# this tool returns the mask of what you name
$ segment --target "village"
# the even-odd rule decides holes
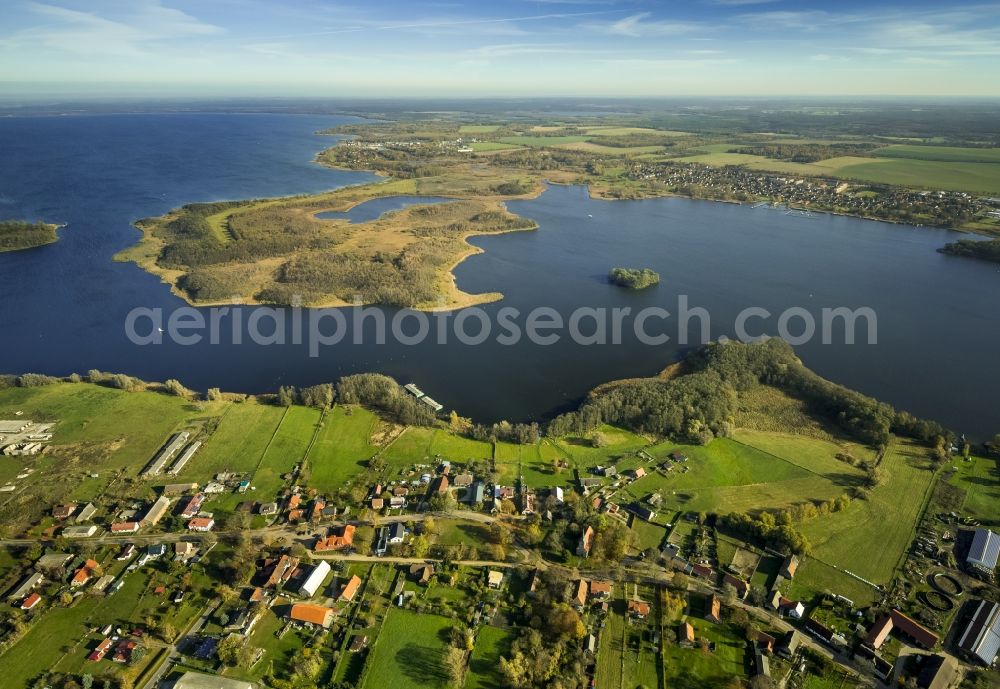
[[[385,671],[379,638],[406,635],[405,616],[432,616],[445,620],[473,640],[449,685],[468,683],[478,671],[488,674],[498,672],[501,643],[483,653],[494,653],[489,673],[477,662],[482,635],[503,634],[508,645],[544,590],[546,604],[573,616],[572,632],[559,640],[577,655],[591,687],[616,686],[619,671],[605,660],[610,656],[637,663],[636,676],[656,686],[658,665],[689,655],[707,657],[757,686],[807,686],[811,672],[839,676],[852,686],[893,686],[904,678],[925,689],[942,689],[956,684],[964,666],[994,666],[1000,641],[1000,606],[995,581],[1000,535],[954,513],[929,515],[913,541],[906,567],[927,575],[932,586],[916,608],[892,591],[880,591],[875,605],[863,606],[833,590],[802,600],[787,595],[806,556],[720,535],[720,517],[664,507],[663,487],[698,462],[682,449],[631,452],[575,475],[569,484],[532,488],[518,474],[501,483],[495,464],[436,454],[430,463],[401,464],[389,469],[369,459],[369,474],[380,479],[325,495],[299,479],[298,465],[276,496],[258,496],[253,476],[241,472],[218,472],[206,484],[173,480],[198,459],[199,441],[190,431],[173,432],[138,472],[138,479],[153,487],[158,497],[115,506],[90,502],[52,505],[43,534],[15,569],[23,573],[5,593],[10,610],[0,648],[9,648],[39,617],[58,614],[61,608],[92,604],[87,634],[72,640],[63,666],[85,675],[105,675],[105,663],[121,668],[116,681],[151,687],[165,680],[182,689],[252,687],[282,664],[282,654],[320,659],[306,651],[323,648],[328,678],[353,686],[376,686],[370,676]],[[117,620],[116,600],[138,596],[147,614]],[[30,421],[17,430],[34,440],[51,440],[58,424],[44,426],[44,439]],[[231,495],[240,502],[217,524],[212,504]],[[654,526],[658,536],[636,543],[635,531]],[[492,686],[488,678],[476,678],[477,686]],[[514,683],[498,677],[496,687]]]

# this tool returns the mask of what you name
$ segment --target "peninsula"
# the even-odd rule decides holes
[[[684,131],[664,128],[652,114],[578,117],[556,121],[525,116],[524,120],[483,123],[484,116],[471,113],[394,113],[377,121],[341,126],[323,133],[346,137],[317,155],[317,162],[334,168],[373,171],[387,180],[313,195],[189,205],[136,224],[143,234],[138,244],[116,255],[159,276],[189,303],[207,305],[240,297],[246,303],[290,304],[296,297],[307,306],[341,306],[359,302],[427,309],[454,308],[500,299],[500,293],[466,294],[456,287],[451,271],[455,265],[478,250],[466,241],[469,236],[534,229],[536,222],[508,213],[504,201],[536,197],[548,183],[585,184],[593,197],[611,200],[675,195],[744,203],[767,203],[892,221],[949,227],[1000,235],[998,200],[986,194],[1000,192],[1000,160],[993,149],[888,144],[873,133],[865,138],[831,131],[828,144],[809,143],[790,135],[721,133],[695,121]],[[391,212],[370,222],[319,218],[325,211],[342,211],[375,198],[402,195],[450,198]]]

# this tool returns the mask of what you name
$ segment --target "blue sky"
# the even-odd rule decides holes
[[[886,1],[796,2],[789,0],[692,0],[688,2],[652,2],[640,0],[524,0],[488,2],[431,1],[221,0],[3,0],[0,7],[0,95],[39,94],[245,96],[473,96],[882,95],[1000,95],[1000,5]]]

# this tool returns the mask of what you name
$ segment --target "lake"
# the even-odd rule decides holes
[[[314,132],[352,119],[323,115],[184,114],[0,118],[0,145],[6,156],[0,174],[0,217],[67,223],[57,244],[23,252],[0,254],[0,371],[65,374],[93,369],[128,373],[149,380],[179,379],[191,388],[265,393],[283,384],[308,385],[354,372],[379,371],[418,385],[444,405],[481,421],[542,419],[576,404],[590,387],[610,379],[653,374],[687,349],[675,341],[652,347],[628,332],[620,345],[581,345],[564,338],[554,345],[484,343],[352,344],[349,338],[311,358],[305,343],[274,346],[220,344],[136,346],[124,334],[125,315],[136,306],[173,310],[185,305],[160,281],[131,264],[115,264],[110,257],[139,238],[132,222],[190,202],[313,192],[377,179],[372,174],[324,169],[311,161],[316,152],[334,141]],[[795,348],[806,364],[824,376],[982,439],[1000,430],[1000,416],[991,400],[1000,376],[994,348],[1000,334],[1000,270],[996,265],[941,255],[934,250],[957,234],[821,214],[806,218],[771,209],[673,198],[611,202],[591,200],[583,188],[554,186],[535,200],[510,202],[509,208],[540,223],[537,231],[478,237],[471,242],[485,250],[456,267],[458,287],[470,292],[501,291],[506,297],[483,308],[491,318],[507,306],[525,312],[544,304],[567,316],[578,307],[639,309],[660,306],[675,313],[679,294],[710,313],[712,336],[731,335],[739,311],[760,306],[775,314],[794,306],[817,314],[822,307],[871,307],[878,316],[878,344],[805,344]],[[608,284],[607,271],[615,266],[651,267],[662,275],[661,285],[637,293]],[[413,200],[382,200],[362,204],[343,216],[359,223]],[[756,320],[753,330],[774,333],[774,323]]]

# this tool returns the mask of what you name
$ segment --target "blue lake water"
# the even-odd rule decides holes
[[[377,179],[371,174],[329,170],[312,163],[314,154],[333,140],[313,134],[347,119],[306,115],[163,114],[0,119],[0,217],[39,219],[68,224],[55,245],[0,255],[0,371],[66,374],[95,368],[129,373],[152,381],[176,377],[192,388],[259,392],[332,380],[350,372],[379,371],[416,383],[446,406],[482,421],[539,419],[575,404],[594,385],[609,379],[652,374],[686,350],[675,340],[660,346],[643,345],[629,331],[620,345],[536,344],[433,344],[351,344],[351,337],[311,358],[305,343],[263,347],[249,343],[135,346],[124,335],[125,315],[136,306],[174,310],[185,304],[157,279],[133,265],[112,263],[112,255],[138,239],[132,222],[190,202],[312,192]],[[996,265],[940,255],[934,250],[957,234],[826,215],[802,218],[767,209],[673,198],[614,202],[593,201],[578,187],[553,187],[536,200],[511,202],[509,209],[538,221],[539,230],[472,239],[484,251],[456,267],[457,285],[469,292],[501,291],[506,297],[483,308],[491,317],[507,306],[524,312],[543,304],[566,316],[580,306],[634,309],[659,305],[675,313],[679,294],[711,313],[711,335],[732,334],[736,314],[756,305],[776,314],[789,307],[871,307],[878,315],[878,345],[806,344],[796,348],[805,363],[827,377],[981,438],[1000,431],[1000,414],[991,400],[1000,377],[994,349],[1000,335],[1000,270]],[[663,276],[661,285],[636,293],[608,284],[607,271],[617,265],[654,268]],[[354,208],[344,216],[361,223],[407,201],[380,199]],[[774,322],[753,322],[754,331],[774,332]]]

